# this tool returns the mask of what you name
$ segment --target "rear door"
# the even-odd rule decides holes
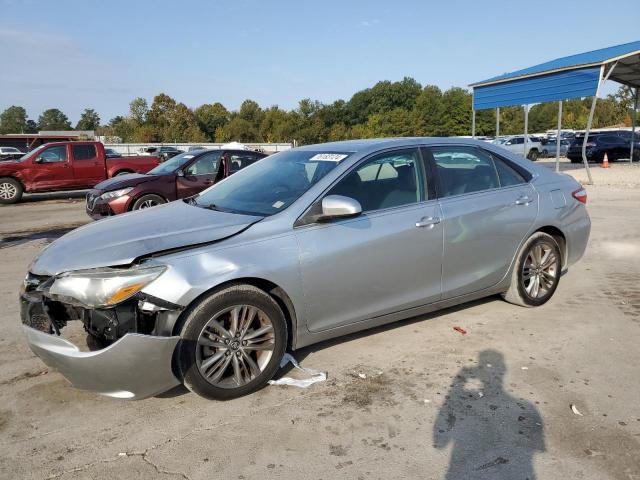
[[[222,152],[218,150],[205,153],[194,159],[183,171],[184,176],[178,176],[176,180],[177,198],[185,198],[196,194],[214,184],[221,164],[220,159]]]
[[[72,163],[74,178],[74,185],[80,188],[85,187],[93,187],[105,178],[105,159],[99,158],[96,146],[95,144],[76,143],[71,145],[72,157]]]
[[[33,159],[32,179],[32,188],[41,190],[46,189],[64,189],[73,187],[74,178],[73,171],[69,157],[68,145],[57,145],[46,148],[39,153],[37,157]]]
[[[496,284],[505,276],[519,246],[537,216],[538,206],[537,192],[526,180],[525,175],[507,161],[478,147],[460,146],[444,146],[425,149],[425,155],[436,171],[439,203],[442,210],[444,235],[442,284],[443,300],[488,288]]]
[[[325,195],[343,195],[360,201],[363,213],[357,217],[330,222],[305,224],[296,228],[303,288],[306,301],[304,314],[309,331],[320,331],[337,327],[437,301],[440,297],[441,289],[442,230],[438,202],[432,198],[427,198],[419,149],[404,149],[380,154],[360,164],[329,190]]]

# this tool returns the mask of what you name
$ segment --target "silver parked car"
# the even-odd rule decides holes
[[[53,242],[31,264],[22,295],[22,319],[30,348],[48,365],[59,370],[76,387],[123,399],[152,396],[182,383],[193,391],[210,399],[229,399],[260,389],[277,371],[283,354],[320,341],[501,292],[508,302],[530,307],[546,303],[557,289],[561,274],[584,254],[590,230],[585,191],[573,178],[547,170],[492,144],[473,140],[416,138],[351,141],[301,147],[272,155],[240,171],[194,197],[86,225]],[[81,322],[91,338],[104,348],[84,352],[59,334],[71,320]]]

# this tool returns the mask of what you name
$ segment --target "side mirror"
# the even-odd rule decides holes
[[[512,145],[512,142],[510,141],[508,142],[506,142],[505,145]]]
[[[39,156],[34,159],[35,164],[36,163],[43,163],[43,158]]]
[[[179,177],[184,177],[185,175],[184,171],[182,170],[178,170],[176,174]]]
[[[339,195],[330,195],[322,198],[322,212],[317,221],[327,221],[333,219],[355,217],[362,213],[362,208],[359,202],[355,199]]]

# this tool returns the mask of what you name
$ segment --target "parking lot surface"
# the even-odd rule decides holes
[[[328,372],[328,381],[305,388],[270,386],[250,396],[227,402],[210,402],[180,388],[156,398],[135,402],[115,400],[75,390],[56,371],[50,371],[26,347],[20,331],[17,293],[30,261],[49,241],[87,220],[81,193],[45,196],[19,205],[0,207],[0,305],[0,478],[69,479],[157,478],[210,479],[292,478],[557,479],[640,479],[640,390],[637,367],[640,363],[640,189],[640,167],[615,165],[609,170],[593,167],[596,185],[587,187],[593,230],[586,256],[563,277],[554,298],[542,308],[528,309],[514,306],[494,297],[310,347],[294,354],[303,366]]]

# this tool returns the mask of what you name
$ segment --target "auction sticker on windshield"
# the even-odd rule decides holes
[[[326,161],[339,162],[348,156],[349,155],[345,154],[321,153],[323,154],[317,154],[310,158],[311,161]]]

